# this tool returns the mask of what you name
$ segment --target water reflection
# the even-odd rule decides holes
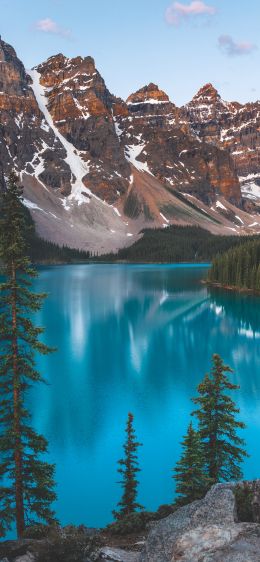
[[[248,425],[247,438],[254,455],[245,466],[248,476],[253,476],[258,459],[253,445],[258,421],[260,386],[259,365],[260,309],[258,299],[217,291],[209,291],[200,281],[206,274],[206,268],[198,267],[150,266],[69,266],[42,269],[36,289],[47,291],[50,296],[39,316],[39,322],[47,328],[47,342],[58,347],[58,353],[51,357],[40,359],[40,368],[51,384],[41,390],[41,400],[34,391],[30,397],[35,424],[47,434],[51,444],[51,458],[58,463],[59,496],[58,512],[64,521],[68,521],[68,511],[75,520],[94,525],[102,525],[110,519],[110,512],[118,498],[116,461],[121,455],[122,431],[128,410],[134,411],[139,435],[145,445],[142,449],[142,502],[150,509],[171,500],[173,493],[170,471],[179,453],[179,442],[186,428],[191,407],[190,399],[203,375],[208,369],[212,352],[220,353],[235,371],[234,380],[241,385],[238,401]],[[75,496],[71,494],[73,478]]]

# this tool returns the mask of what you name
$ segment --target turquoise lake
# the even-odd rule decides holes
[[[207,266],[121,265],[75,265],[40,268],[40,278],[34,282],[34,290],[47,292],[49,296],[37,318],[37,323],[46,328],[45,341],[59,350],[53,355],[38,359],[38,367],[50,384],[37,386],[31,393],[29,399],[34,425],[49,439],[49,459],[57,465],[56,473],[58,500],[56,506],[57,514],[62,524],[84,524],[90,526],[103,526],[112,520],[111,513],[120,498],[116,461],[121,458],[125,423],[129,410],[134,414],[138,440],[143,443],[140,453],[140,488],[139,501],[149,510],[154,510],[161,504],[171,502],[174,496],[174,484],[171,471],[180,453],[180,441],[186,431],[192,406],[190,398],[196,394],[196,387],[210,366],[211,355],[218,352],[234,370],[233,381],[242,387],[236,394],[236,400],[241,410],[240,417],[248,425],[244,433],[250,458],[244,464],[245,477],[251,478],[260,477],[260,298],[219,291],[210,291],[201,282],[207,273]]]

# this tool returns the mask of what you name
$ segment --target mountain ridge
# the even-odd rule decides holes
[[[143,228],[173,224],[197,224],[216,232],[216,215],[223,233],[252,234],[260,231],[258,219],[258,174],[260,183],[260,159],[258,164],[258,115],[260,124],[260,102],[249,107],[223,101],[212,84],[205,85],[186,106],[178,108],[158,86],[152,82],[133,93],[125,101],[111,94],[98,70],[92,57],[79,57],[69,58],[60,53],[27,72],[11,46],[0,40],[0,176],[5,178],[13,167],[19,175],[25,189],[25,202],[34,217],[39,233],[52,241],[87,250],[112,251],[129,244],[138,238]],[[255,127],[247,125],[255,119]],[[191,201],[195,210],[191,213]],[[180,191],[182,199],[176,198]],[[239,126],[243,132],[239,137]]]

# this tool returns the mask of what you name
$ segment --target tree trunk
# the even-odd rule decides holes
[[[12,290],[11,306],[12,312],[12,338],[13,372],[13,396],[14,418],[14,452],[15,474],[15,492],[16,514],[16,525],[18,539],[22,536],[25,529],[24,502],[23,495],[23,474],[22,451],[21,429],[20,420],[20,399],[21,387],[18,369],[18,355],[17,332],[17,314],[16,291],[16,272],[14,262],[12,265],[12,281],[13,285]]]

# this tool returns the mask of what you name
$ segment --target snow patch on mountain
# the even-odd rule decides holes
[[[145,143],[140,142],[140,144],[134,145],[136,144],[126,146],[125,151],[125,156],[128,161],[137,169],[140,171],[150,173],[148,174],[153,175],[148,166],[147,162],[142,162],[138,160],[137,159],[143,151],[145,147]]]
[[[89,171],[88,163],[84,162],[80,157],[74,146],[62,135],[54,124],[50,113],[48,109],[48,100],[46,96],[46,90],[40,83],[41,74],[35,69],[27,73],[32,77],[32,87],[38,104],[40,109],[44,115],[46,121],[56,136],[60,141],[65,149],[67,154],[65,161],[69,165],[73,178],[71,195],[64,199],[64,208],[69,209],[71,203],[76,202],[79,206],[83,203],[88,203],[90,200],[89,195],[92,195],[90,190],[83,184],[83,179]]]

